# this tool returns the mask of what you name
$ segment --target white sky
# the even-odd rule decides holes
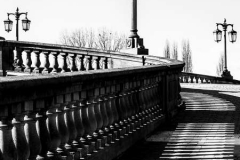
[[[216,28],[216,23],[223,23],[225,17],[228,23],[234,24],[234,29],[240,33],[240,9],[240,0],[138,0],[138,28],[140,37],[144,38],[144,46],[148,48],[151,55],[163,56],[163,51],[167,38],[171,45],[174,41],[178,43],[178,51],[181,56],[181,43],[183,39],[188,39],[192,50],[193,64],[193,69],[194,73],[212,75],[216,75],[216,67],[221,53],[223,53],[224,45],[222,40],[219,44],[213,41],[213,32]],[[82,27],[100,28],[105,27],[115,31],[123,32],[128,34],[131,26],[131,0],[20,0],[0,0],[0,24],[0,36],[4,37],[8,40],[15,40],[15,26],[16,22],[13,16],[9,18],[14,21],[13,31],[9,33],[4,31],[3,20],[7,19],[7,12],[15,12],[17,7],[19,7],[20,12],[28,12],[28,17],[31,21],[31,26],[29,31],[25,32],[20,28],[19,39],[25,41],[52,43],[56,43],[59,39],[61,33],[66,30],[69,31]],[[240,39],[237,39],[237,43],[231,44],[228,40],[227,44],[228,68],[235,79],[240,79]],[[232,27],[229,27],[229,32]]]

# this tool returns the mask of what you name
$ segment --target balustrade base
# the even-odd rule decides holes
[[[119,140],[113,141],[116,143],[112,143],[108,145],[110,146],[105,146],[104,149],[98,150],[98,152],[94,153],[91,154],[84,158],[86,160],[111,160],[119,156],[133,145],[138,141],[147,137],[147,135],[154,131],[157,128],[165,123],[166,117],[165,119],[165,115],[158,119],[160,120],[154,121],[132,133],[133,134],[127,134],[129,135],[125,136]]]

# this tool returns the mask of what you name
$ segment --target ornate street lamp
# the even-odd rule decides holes
[[[214,33],[213,31],[214,37],[214,39],[217,43],[221,41],[222,37],[222,31],[218,29],[218,26],[216,31],[215,29]]]
[[[231,72],[227,70],[227,51],[226,46],[227,48],[226,43],[226,35],[227,27],[230,26],[232,27],[232,30],[228,32],[229,39],[232,43],[236,42],[237,36],[237,32],[233,30],[233,24],[228,24],[226,23],[226,19],[224,19],[224,23],[216,23],[217,25],[217,31],[216,29],[213,33],[214,37],[214,39],[216,42],[220,42],[222,38],[222,31],[218,29],[219,24],[221,26],[222,26],[224,33],[224,48],[225,62],[224,71],[223,69],[222,77],[228,79],[233,79],[233,78],[230,73]]]
[[[18,23],[20,16],[24,14],[26,16],[25,19],[22,20],[22,26],[24,31],[28,31],[30,29],[30,25],[31,21],[27,18],[27,12],[20,13],[18,7],[15,13],[7,13],[8,17],[8,19],[4,21],[5,31],[9,32],[13,29],[12,28],[13,23],[9,18],[10,15],[14,15],[15,17],[17,22],[16,23],[16,39],[18,42],[19,36],[18,28]]]

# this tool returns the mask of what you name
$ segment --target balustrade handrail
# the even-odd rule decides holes
[[[34,49],[39,50],[46,51],[65,52],[76,53],[78,52],[85,55],[89,55],[90,54],[94,56],[98,56],[109,57],[114,56],[114,58],[125,59],[132,61],[142,62],[141,58],[143,57],[141,55],[137,55],[125,53],[120,51],[120,52],[107,51],[103,51],[98,49],[82,47],[77,47],[65,45],[57,44],[44,43],[36,42],[17,41],[9,40],[0,40],[0,46],[9,47],[14,47]],[[149,60],[148,58],[149,63],[154,62],[160,63],[158,62],[170,63],[176,61],[176,60],[163,57],[148,55]]]
[[[145,137],[166,120],[171,118],[176,112],[181,102],[179,79],[179,75],[184,65],[182,61],[168,60],[161,61],[161,57],[147,56],[147,62],[155,65],[136,66],[123,68],[99,69],[98,65],[95,70],[90,70],[87,72],[64,72],[57,74],[35,74],[24,76],[14,76],[0,77],[0,159],[6,160],[11,159],[79,159],[98,160],[102,159],[111,160],[127,149],[137,141]],[[40,66],[37,61],[39,60],[39,52],[36,52],[34,67],[32,68],[29,57],[30,53],[27,49],[43,51],[49,50],[59,52],[65,50],[69,53],[77,53],[81,51],[106,57],[110,57],[109,52],[55,45],[24,42],[0,41],[0,60],[15,47],[25,49],[28,57],[26,63],[25,69],[32,70],[39,70]],[[116,59],[121,58],[131,60],[133,57],[142,64],[141,56],[116,53],[111,53],[111,56],[116,56]],[[49,68],[46,62],[48,58],[45,58],[43,70]],[[66,70],[63,63],[59,63],[62,71]],[[64,62],[66,59],[66,53],[61,55]],[[70,69],[74,69],[73,64]]]
[[[202,83],[227,83],[236,84],[240,84],[240,81],[238,80],[231,79],[227,79],[222,77],[213,76],[201,74],[192,73],[182,72],[180,76],[182,84],[183,83],[199,83],[199,79],[201,82]]]

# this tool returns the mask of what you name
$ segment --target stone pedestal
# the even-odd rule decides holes
[[[130,53],[130,54],[143,55],[148,55],[148,49],[145,48],[143,44],[143,39],[138,37],[133,37],[135,38],[128,38],[127,41],[127,48],[123,50],[121,50],[121,52]]]
[[[132,54],[139,55],[148,55],[148,49],[134,48],[127,48],[129,49],[121,50],[121,52]]]
[[[230,71],[226,70],[224,70],[221,76],[226,79],[231,80],[233,79],[233,77],[230,73]]]

